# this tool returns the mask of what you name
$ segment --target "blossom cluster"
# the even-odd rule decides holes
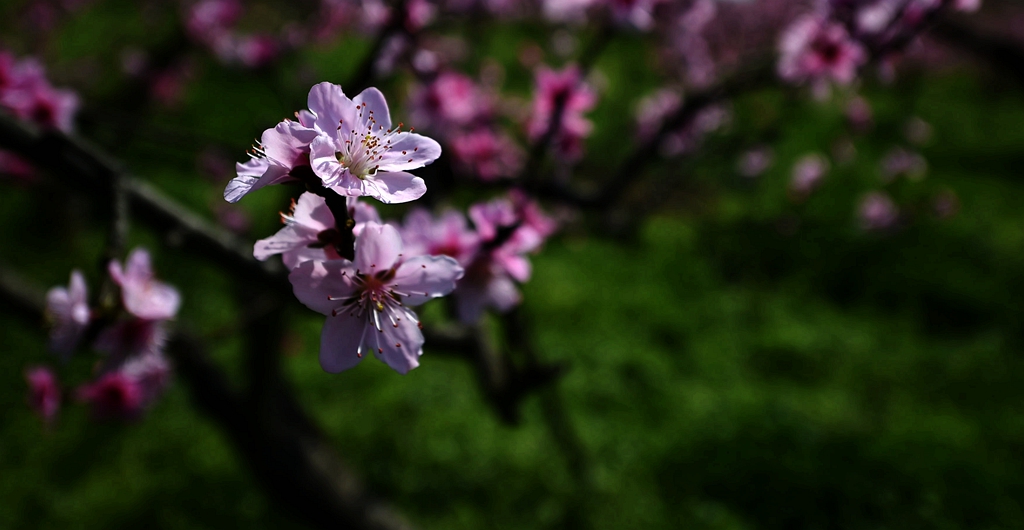
[[[265,185],[295,182],[308,189],[292,201],[290,212],[280,214],[284,227],[271,237],[255,242],[253,255],[262,261],[280,253],[297,298],[306,306],[328,317],[321,332],[320,364],[331,373],[351,368],[370,353],[403,375],[418,365],[424,342],[419,319],[411,307],[454,292],[458,319],[475,323],[487,308],[505,312],[521,300],[515,283],[528,280],[531,268],[525,255],[538,249],[555,225],[522,193],[473,206],[468,210],[474,226],[471,230],[465,216],[451,209],[436,219],[422,207],[411,210],[402,224],[384,221],[371,204],[358,199],[365,196],[387,203],[405,203],[421,197],[427,190],[423,179],[406,172],[431,163],[441,155],[440,144],[429,138],[392,125],[387,102],[378,90],[370,88],[350,99],[337,84],[321,83],[310,89],[308,109],[266,131],[248,162],[237,164],[238,175],[228,184],[224,196],[230,203]],[[421,105],[416,113],[429,119],[455,121],[472,119],[476,108],[458,109],[454,101],[441,105]]]
[[[74,92],[53,87],[47,78],[42,64],[32,58],[18,59],[7,51],[0,49],[0,110],[8,112],[16,117],[33,123],[41,127],[58,129],[67,132],[72,131],[74,115],[78,107],[78,98]],[[35,173],[32,166],[22,159],[4,151],[0,151],[0,172],[28,179]]]
[[[445,70],[438,73],[427,83],[416,88],[412,95],[413,117],[423,128],[436,134],[449,145],[458,169],[485,181],[512,177],[519,171],[523,157],[523,151],[514,140],[496,126],[497,110],[496,98],[488,93],[470,77],[457,72]]]
[[[180,306],[180,297],[177,289],[155,279],[148,252],[143,249],[134,249],[123,265],[113,260],[108,267],[110,285],[115,286],[120,296],[114,305],[91,308],[85,278],[79,270],[72,271],[68,287],[54,287],[47,294],[47,315],[51,323],[50,348],[66,362],[86,339],[93,339],[92,347],[103,355],[92,381],[78,387],[74,394],[78,400],[90,405],[95,416],[99,418],[131,419],[137,417],[161,395],[169,381],[170,365],[162,352],[167,335],[166,322],[175,316]],[[49,368],[35,367],[25,373],[30,389],[30,403],[34,410],[48,421],[52,421],[58,412],[62,397],[56,375]]]
[[[856,77],[858,69],[871,58],[885,62],[899,52],[932,20],[942,12],[947,10],[974,11],[980,6],[980,0],[830,0],[820,4],[818,11],[796,18],[783,33],[779,41],[780,57],[778,65],[779,75],[785,80],[796,83],[811,82],[821,87],[822,83],[831,82],[841,85],[850,84]]]
[[[222,63],[254,68],[265,66],[277,58],[282,50],[282,43],[270,34],[252,34],[239,32],[235,28],[244,11],[242,3],[238,0],[203,0],[191,6],[187,13],[185,25],[191,38],[211,50]]]

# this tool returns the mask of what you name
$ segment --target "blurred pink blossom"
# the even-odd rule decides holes
[[[797,160],[792,169],[790,185],[790,192],[799,200],[804,199],[820,185],[829,168],[828,160],[824,156],[814,153],[805,155]]]
[[[894,225],[899,216],[899,211],[895,204],[887,194],[880,192],[870,192],[862,198],[858,207],[858,216],[861,228],[867,231],[878,231],[886,229]]]
[[[779,46],[781,56],[778,65],[779,75],[785,80],[796,83],[829,79],[843,85],[851,83],[857,74],[857,70],[867,59],[866,52],[861,44],[851,39],[845,28],[841,25],[821,18],[815,15],[807,15],[798,19],[787,28],[781,38]]]
[[[524,155],[522,150],[516,142],[506,135],[492,131],[486,128],[480,128],[454,137],[451,141],[451,147],[454,159],[462,170],[485,181],[489,181],[501,178],[513,177],[520,169]]]
[[[571,65],[557,72],[546,67],[539,67],[535,73],[535,91],[531,113],[527,126],[527,131],[530,138],[535,141],[545,135],[551,127],[551,122],[556,110],[560,105],[562,109],[560,122],[554,133],[553,144],[562,156],[569,159],[577,159],[582,153],[582,140],[590,135],[593,124],[582,115],[593,109],[597,102],[597,95],[582,79],[578,67]]]
[[[91,406],[94,419],[116,419],[127,420],[136,419],[142,411],[144,403],[144,390],[141,384],[133,378],[119,371],[105,373],[93,382],[79,387],[77,391],[77,396],[79,400]]]
[[[49,367],[37,366],[25,370],[25,379],[28,385],[28,402],[31,409],[48,424],[52,423],[56,418],[61,406],[61,392],[59,383],[55,374]]]
[[[486,102],[472,79],[460,73],[448,71],[440,74],[429,84],[418,89],[411,97],[413,108],[412,116],[416,124],[425,128],[431,128],[443,133],[447,132],[447,128],[467,126],[481,114],[487,111]]]
[[[772,149],[767,146],[759,146],[743,152],[737,162],[737,172],[742,176],[748,178],[754,178],[759,176],[772,166],[774,157]]]
[[[927,174],[928,166],[926,159],[918,153],[909,151],[901,147],[897,147],[890,150],[885,156],[880,163],[880,170],[883,182],[889,182],[900,176],[904,176],[912,180],[920,180]]]
[[[59,354],[66,360],[74,351],[90,320],[90,310],[88,304],[88,293],[84,277],[80,271],[74,269],[70,276],[69,285],[66,289],[62,287],[54,287],[49,290],[46,297],[47,302],[46,313],[51,322],[50,341],[49,348]]]

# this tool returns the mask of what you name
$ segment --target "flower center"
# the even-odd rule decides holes
[[[409,294],[395,290],[396,285],[390,283],[394,278],[396,270],[392,268],[372,274],[362,274],[358,269],[352,278],[357,287],[356,292],[352,295],[344,298],[338,297],[329,297],[329,300],[336,300],[342,303],[331,312],[334,317],[344,314],[352,318],[365,319],[366,323],[357,351],[357,356],[362,357],[364,349],[375,350],[378,354],[383,353],[381,340],[384,328],[388,324],[397,329],[403,317],[418,323],[413,312],[404,307],[400,298]],[[376,329],[377,333],[370,332],[371,329]]]
[[[375,176],[386,153],[392,149],[392,139],[402,131],[403,123],[399,123],[395,128],[385,129],[383,125],[378,125],[371,110],[367,110],[365,102],[358,109],[359,114],[355,128],[345,130],[347,124],[339,123],[338,131],[341,142],[338,149],[335,153],[335,158],[341,166],[347,169],[349,173],[361,180]],[[414,129],[410,128],[409,133]]]

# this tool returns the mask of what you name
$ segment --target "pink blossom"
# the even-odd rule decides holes
[[[266,66],[278,58],[282,49],[276,39],[268,35],[247,35],[238,38],[235,44],[234,51],[234,56],[243,66],[251,68],[258,68]]]
[[[550,20],[560,22],[582,22],[585,18],[586,11],[599,0],[543,0],[543,10],[544,16]]]
[[[589,135],[592,129],[592,123],[584,117],[583,113],[592,110],[596,104],[597,98],[593,90],[582,81],[579,69],[575,66],[569,66],[557,72],[545,67],[539,68],[535,74],[535,92],[531,115],[527,127],[528,136],[535,141],[542,137],[549,130],[556,107],[561,103],[562,107],[560,126],[555,130],[554,144],[566,158],[575,158],[582,154],[582,140]]]
[[[91,405],[93,416],[99,419],[136,419],[142,411],[145,401],[145,391],[142,385],[134,378],[120,371],[113,371],[100,376],[96,381],[79,387],[77,391],[77,396],[79,400]]]
[[[928,164],[925,158],[916,152],[912,152],[900,147],[897,147],[890,150],[879,164],[883,182],[889,182],[900,176],[905,176],[912,180],[918,180],[923,179],[927,172],[928,168]]]
[[[464,278],[460,281],[454,294],[460,320],[469,323],[477,321],[488,307],[501,312],[508,311],[520,302],[521,297],[515,282],[526,282],[531,274],[531,264],[524,254],[538,250],[546,237],[554,230],[554,223],[536,209],[536,205],[519,195],[515,201],[500,199],[471,206],[469,213],[480,239],[480,249],[467,266]]]
[[[155,279],[149,254],[145,249],[136,248],[129,255],[123,268],[117,261],[111,261],[108,270],[114,282],[121,287],[122,302],[126,310],[136,317],[149,320],[161,320],[173,318],[177,312],[180,304],[180,296],[176,289]]]
[[[77,346],[82,334],[90,322],[90,311],[87,298],[87,287],[81,271],[75,270],[71,273],[68,288],[54,287],[47,294],[47,314],[53,323],[50,334],[50,349],[60,354],[65,360],[71,355]]]
[[[37,60],[33,58],[28,58],[17,60],[11,55],[3,52],[0,56],[0,92],[33,87],[47,82],[43,65]]]
[[[344,94],[340,86],[329,83],[322,83],[313,87],[309,96],[309,107],[315,117],[314,127],[320,135],[310,144],[310,158],[314,172],[323,180],[324,185],[345,196],[369,196],[386,203],[401,203],[417,199],[427,191],[422,179],[405,171],[428,165],[440,156],[441,147],[435,140],[413,133],[401,131],[402,124],[392,128],[388,107],[383,95],[376,88],[368,88],[351,100]]]
[[[41,66],[35,60],[25,60],[16,64],[10,71],[7,88],[0,92],[0,105],[10,110],[16,117],[30,121],[44,127],[54,128],[67,132],[73,130],[73,119],[78,107],[78,97],[73,91],[53,88],[46,79]]]
[[[38,366],[25,370],[25,378],[28,385],[28,401],[30,408],[48,424],[53,422],[61,406],[61,392],[59,383],[53,371],[46,367]]]
[[[654,10],[662,0],[606,0],[607,3],[611,10],[614,19],[623,24],[628,24],[641,30],[646,30],[651,28],[654,24]]]
[[[956,10],[966,12],[974,12],[980,9],[981,4],[981,0],[954,0],[953,4],[953,8]]]
[[[337,227],[335,218],[326,203],[325,199],[312,193],[306,192],[301,195],[297,202],[293,202],[290,214],[281,214],[282,222],[286,225],[272,237],[257,241],[254,247],[254,256],[262,261],[276,254],[282,254],[282,260],[289,269],[293,269],[304,261],[312,260],[323,261],[342,258],[335,249],[343,241]],[[372,206],[356,201],[353,196],[348,204],[349,216],[356,222],[353,231],[357,235],[368,221],[380,223],[380,217]]]
[[[851,39],[842,25],[824,20],[812,15],[807,15],[796,20],[784,33],[780,42],[781,55],[778,67],[779,75],[789,82],[818,81],[828,78],[840,84],[849,84],[855,77],[858,69],[868,58],[863,46]]]
[[[113,260],[107,267],[112,279],[121,289],[121,300],[127,315],[106,328],[96,339],[95,348],[110,355],[112,360],[108,364],[118,364],[128,357],[159,353],[166,339],[165,321],[175,316],[180,305],[180,295],[176,289],[155,279],[148,252],[138,247],[131,252],[124,266]]]
[[[236,164],[237,176],[230,181],[224,190],[224,198],[229,202],[237,202],[246,194],[268,185],[278,184],[300,180],[297,174],[310,169],[310,145],[318,135],[318,131],[312,128],[314,117],[309,112],[300,112],[296,114],[298,121],[284,120],[272,129],[268,129],[263,133],[259,146],[255,148],[251,160]]]
[[[558,223],[544,212],[541,209],[537,202],[520,190],[514,189],[509,192],[509,197],[520,221],[518,237],[521,241],[519,251],[524,252],[535,252],[539,250],[544,241],[558,229]]]
[[[481,128],[454,137],[451,142],[453,156],[458,166],[464,171],[479,178],[484,181],[488,181],[515,176],[518,172],[524,158],[522,149],[510,138],[506,135],[497,133],[485,128]]]
[[[507,312],[521,302],[521,295],[514,280],[503,265],[504,255],[490,252],[474,261],[466,268],[466,272],[454,294],[459,319],[466,323],[478,322],[486,309],[491,308],[501,313]]]
[[[672,46],[686,65],[686,78],[693,85],[699,87],[708,86],[715,78],[716,66],[708,40],[703,34],[704,30],[715,18],[718,12],[717,2],[710,0],[697,0],[678,18],[675,30],[672,35]]]
[[[189,11],[186,26],[189,33],[197,41],[212,45],[226,34],[230,28],[234,26],[242,14],[243,6],[238,0],[203,0],[193,5]]]
[[[890,0],[881,0],[871,4],[865,5],[859,9],[856,15],[857,27],[859,31],[869,34],[880,33],[886,30],[892,23],[895,18],[899,16],[899,10],[903,8],[906,4],[905,2],[898,2]]]
[[[774,157],[773,152],[769,146],[759,146],[743,153],[737,162],[737,172],[742,176],[748,178],[754,178],[759,176],[765,172],[772,165]]]
[[[798,198],[804,198],[817,188],[828,171],[829,167],[828,161],[824,156],[817,154],[809,154],[800,158],[793,166],[790,184],[790,191]]]
[[[680,92],[670,89],[663,89],[641,99],[637,106],[636,115],[637,136],[642,139],[650,139],[657,133],[666,117],[675,112],[683,100]]]
[[[460,73],[454,72],[444,72],[429,84],[416,91],[412,96],[413,116],[418,124],[422,123],[424,127],[431,127],[439,130],[450,126],[466,126],[475,119],[483,111],[484,101],[472,79]]]
[[[383,224],[380,216],[376,209],[370,204],[364,201],[360,201],[355,197],[347,197],[347,208],[349,217],[354,223],[352,230],[354,235],[358,236],[367,223],[371,223]]]
[[[479,246],[479,236],[469,227],[464,215],[454,210],[449,210],[443,213],[435,220],[429,212],[422,208],[415,208],[406,215],[401,231],[402,238],[405,244],[406,251],[413,255],[449,256],[457,261],[460,265],[467,266],[473,259]]]
[[[868,231],[879,231],[893,226],[898,219],[899,212],[895,204],[889,196],[881,192],[870,192],[863,197],[858,207],[858,215],[861,228]]]
[[[320,362],[325,372],[336,373],[355,366],[368,351],[402,374],[418,366],[424,340],[416,314],[409,307],[449,293],[455,288],[455,283],[463,274],[463,270],[452,258],[445,256],[419,256],[407,258],[402,255],[402,239],[393,226],[368,223],[355,241],[355,260],[305,261],[288,275],[297,298],[309,308],[328,316],[321,335]]]
[[[410,31],[417,31],[428,25],[435,17],[437,10],[436,6],[430,0],[408,0],[405,7],[405,22],[406,28]]]
[[[254,246],[254,258],[263,261],[276,254],[281,254],[283,262],[290,269],[294,269],[299,263],[309,260],[325,261],[331,259],[341,259],[335,249],[335,245],[340,235],[336,227],[335,219],[323,198],[308,192],[301,194],[297,202],[293,202],[290,214],[281,213],[281,219],[285,226],[273,236],[257,241]]]
[[[148,406],[157,400],[166,389],[170,381],[171,367],[167,359],[162,353],[152,352],[146,354],[130,358],[119,368],[119,372],[136,383],[142,394],[142,406]]]

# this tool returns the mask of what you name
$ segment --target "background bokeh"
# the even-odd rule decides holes
[[[421,528],[723,528],[1024,528],[1024,371],[1021,302],[1024,297],[1024,91],[1016,81],[962,59],[940,69],[924,61],[906,66],[890,84],[867,78],[858,91],[874,109],[870,130],[851,133],[842,94],[821,101],[778,83],[742,94],[727,106],[729,118],[691,157],[656,162],[642,190],[659,198],[634,232],[608,237],[573,217],[533,260],[534,276],[524,287],[523,315],[531,322],[540,355],[569,367],[560,382],[525,400],[520,425],[503,424],[484,400],[468,363],[427,347],[420,368],[401,378],[378,362],[338,375],[324,374],[315,360],[322,317],[294,302],[289,310],[286,366],[300,400],[332,438],[344,461]],[[141,102],[122,68],[126,49],[159,49],[178,38],[181,8],[174,4],[112,0],[91,2],[59,19],[44,35],[32,32],[31,1],[6,1],[0,9],[0,46],[42,59],[54,84],[75,89],[83,100],[78,134],[120,159],[134,174],[219,223],[235,209],[252,221],[243,236],[253,241],[274,232],[289,190],[269,188],[227,207],[220,196],[234,164],[264,128],[303,106],[309,85],[322,80],[345,83],[370,48],[372,36],[356,34],[295,50],[271,69],[230,68],[199,52],[190,55],[179,93],[167,103]],[[180,383],[140,422],[95,423],[82,407],[67,407],[49,429],[25,405],[24,367],[49,362],[43,323],[31,328],[6,310],[0,312],[0,528],[298,528],[269,502],[216,426],[195,410]],[[90,203],[47,180],[0,180],[0,262],[44,286],[65,284],[70,268],[81,268],[95,285],[104,232]],[[239,378],[243,344],[231,327],[238,308],[234,273],[180,253],[143,227],[133,227],[129,242],[150,248],[158,274],[184,294],[178,321],[208,339],[214,359]],[[663,82],[639,35],[625,34],[611,42],[593,65],[603,84],[581,173],[598,174],[629,152],[636,102]],[[450,28],[471,42],[463,62],[469,72],[500,64],[503,93],[529,100],[534,74],[520,62],[520,51],[535,44],[557,65],[552,36],[530,22]],[[895,145],[908,145],[907,123],[929,123],[932,134],[916,149],[928,162],[924,178],[881,181],[880,163]],[[884,188],[904,212],[895,228],[863,231],[856,212],[863,194]],[[816,151],[834,159],[819,188],[803,201],[789,193],[792,164]],[[737,174],[737,158],[758,145],[771,147],[773,164],[757,178]],[[399,73],[376,82],[401,117],[410,80]],[[267,1],[255,8],[247,23],[268,24],[288,7]],[[67,370],[86,381],[92,361],[78,357]],[[936,196],[959,204],[951,216],[934,213]],[[555,36],[587,40],[587,29]],[[546,405],[553,393],[564,403],[564,411]],[[427,306],[425,318],[440,318],[441,307]]]

